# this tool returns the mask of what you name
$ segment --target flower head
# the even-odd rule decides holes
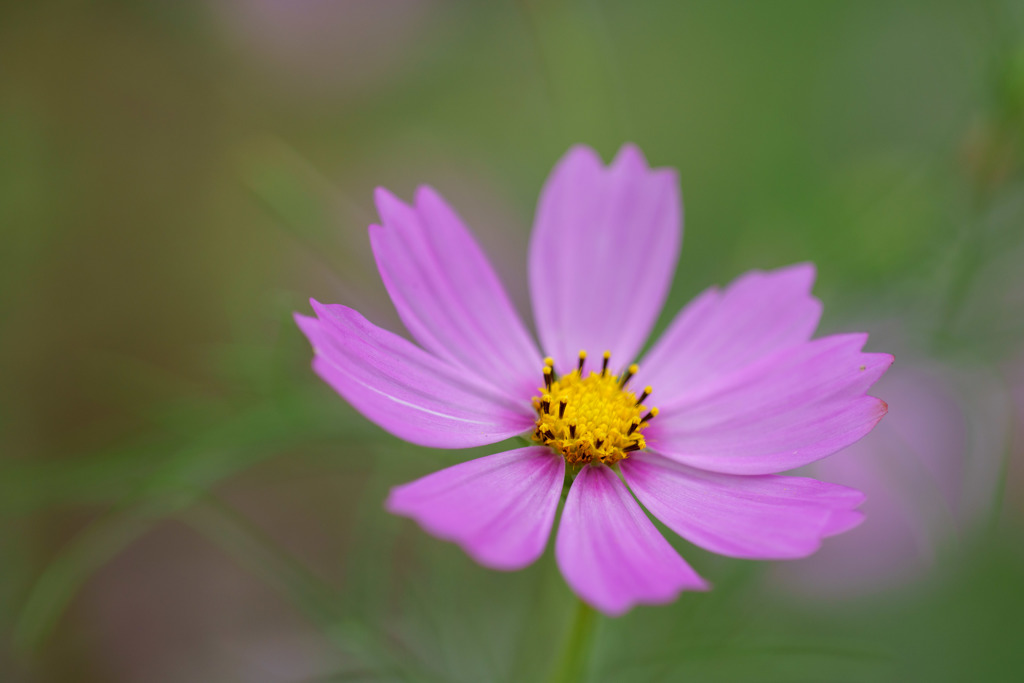
[[[529,279],[540,348],[520,319],[487,259],[455,212],[431,188],[420,187],[411,206],[380,189],[376,197],[382,225],[370,226],[370,238],[381,276],[401,318],[417,345],[373,325],[349,307],[311,302],[317,317],[295,316],[314,348],[314,370],[364,415],[397,436],[424,446],[462,449],[527,434],[532,445],[465,462],[391,490],[387,509],[414,519],[431,534],[457,543],[481,565],[514,570],[536,561],[547,545],[566,478],[571,479],[555,544],[556,561],[570,586],[584,601],[613,616],[637,604],[670,602],[682,591],[708,587],[667,542],[633,498],[680,536],[715,553],[744,558],[778,559],[808,556],[828,537],[861,522],[859,491],[806,478],[775,475],[825,457],[865,436],[887,411],[885,403],[865,393],[892,363],[891,355],[862,353],[866,334],[840,335],[811,340],[822,309],[810,293],[815,271],[809,264],[744,275],[724,289],[710,288],[685,307],[644,357],[634,364],[667,295],[682,240],[682,208],[675,171],[649,168],[637,147],[626,145],[607,168],[590,148],[576,146],[558,163],[541,195],[530,246]]]
[[[546,358],[543,370],[544,383],[539,396],[531,399],[538,416],[532,437],[536,442],[546,445],[562,455],[568,464],[614,464],[647,446],[642,433],[659,411],[656,407],[647,412],[643,402],[651,394],[651,387],[646,387],[638,398],[626,385],[638,370],[637,364],[630,365],[619,377],[609,371],[610,352],[604,352],[600,371],[586,371],[587,352],[581,349],[578,364],[566,377],[558,378],[552,357]]]

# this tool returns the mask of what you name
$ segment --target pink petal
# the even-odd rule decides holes
[[[864,495],[856,490],[807,478],[769,475],[759,476],[742,476],[712,473],[682,465],[648,452],[643,452],[621,463],[621,471],[629,487],[649,512],[685,539],[710,551],[734,557],[754,559],[784,559],[804,557],[818,550],[823,538],[851,528],[863,520],[863,515],[853,509],[863,501]]]
[[[414,519],[428,532],[440,538],[457,543],[480,564],[494,569],[515,570],[529,565],[542,554],[552,527],[563,484],[565,461],[547,448],[532,446],[473,460],[439,471],[413,482],[392,489],[385,505],[390,512]]]
[[[650,521],[612,470],[604,466],[585,466],[578,474],[567,497],[556,541],[556,556],[558,564],[569,585],[584,601],[610,616],[621,615],[637,604],[661,604],[673,601],[683,589],[706,590],[708,586],[667,542]]]
[[[864,394],[894,361],[889,354],[861,353],[867,335],[854,334],[826,337],[780,351],[719,382],[708,383],[701,392],[688,392],[684,399],[662,407],[662,413],[645,432],[651,449],[682,463],[713,471],[737,474],[768,474],[798,467],[830,454],[862,438],[886,414],[886,403]]]
[[[593,358],[610,349],[616,369],[625,366],[637,355],[659,313],[668,290],[678,256],[682,231],[682,208],[676,172],[670,169],[650,170],[640,151],[634,145],[625,145],[607,169],[593,150],[581,146],[573,147],[556,166],[543,189],[538,206],[530,248],[529,274],[533,306],[543,347],[555,360],[557,369],[574,367],[580,349],[587,349]]]
[[[707,290],[684,308],[641,362],[635,386],[652,385],[657,393],[655,402],[660,406],[677,400],[691,392],[698,392],[710,382],[715,382],[779,350],[808,341],[816,328],[823,306],[809,293],[816,275],[813,264],[799,264],[768,272],[752,271],[735,280],[723,292],[715,288]]]
[[[530,397],[541,382],[542,359],[536,345],[525,328],[488,260],[460,218],[432,188],[420,187],[416,194],[415,207],[410,207],[382,188],[377,190],[376,201],[384,226],[370,226],[371,242],[382,278],[400,317],[414,338],[425,348],[439,357],[466,368],[514,398]]]
[[[356,311],[340,305],[324,305],[311,301],[318,318],[295,315],[296,321],[315,349],[314,371],[365,416],[396,436],[424,446],[458,448],[494,443],[529,430],[533,423],[532,410],[528,401],[513,402],[497,393],[469,372],[438,359],[406,340],[371,324]]]

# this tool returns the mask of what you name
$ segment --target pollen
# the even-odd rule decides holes
[[[556,371],[553,358],[546,358],[542,369],[544,384],[532,400],[537,416],[533,439],[561,454],[569,464],[605,463],[613,464],[646,447],[643,432],[659,411],[656,407],[649,408],[643,404],[653,390],[645,386],[639,396],[629,388],[629,383],[639,368],[634,363],[617,375],[609,371],[611,352],[604,351],[600,370],[588,372],[586,368],[587,352],[580,351],[577,365],[571,372],[560,376]]]

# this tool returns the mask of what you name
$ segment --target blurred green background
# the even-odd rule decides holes
[[[378,324],[401,330],[373,267],[364,228],[374,219],[372,188],[383,184],[407,199],[420,182],[438,187],[473,227],[523,312],[528,309],[524,258],[534,203],[547,172],[572,143],[590,143],[608,159],[625,140],[638,143],[653,164],[679,168],[686,209],[685,247],[661,328],[690,296],[750,269],[814,260],[825,310],[822,331],[869,330],[869,350],[894,352],[898,363],[875,392],[893,406],[881,428],[817,475],[867,490],[869,521],[809,560],[771,565],[712,556],[668,536],[716,589],[600,623],[587,673],[590,681],[1024,681],[1024,464],[1024,5],[1008,1],[670,2],[591,0],[496,2],[217,0],[194,2],[6,2],[0,18],[0,682],[543,681],[561,646],[574,603],[548,552],[533,568],[513,574],[492,572],[381,508],[387,489],[468,456],[407,446],[364,421],[309,371],[310,350],[290,318],[310,297],[357,306]]]

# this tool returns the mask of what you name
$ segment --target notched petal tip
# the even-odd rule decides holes
[[[404,204],[398,197],[384,186],[376,186],[373,191],[375,204],[377,206],[379,213],[383,211],[382,206],[388,206],[392,204]]]
[[[344,317],[346,312],[356,313],[342,304],[324,304],[315,299],[311,298],[310,303],[319,321],[327,322],[333,320],[337,320]]]
[[[380,186],[374,189],[374,198],[376,207],[381,220],[381,224],[390,229],[401,229],[406,226],[417,221],[416,211],[412,207],[386,188]]]
[[[889,410],[888,402],[876,397],[872,397],[878,401],[879,407],[879,420],[887,414]]]
[[[681,215],[683,211],[683,199],[679,173],[675,168],[667,167],[654,167],[647,170],[648,176],[654,181],[662,184],[667,192],[673,193],[673,201],[678,205],[678,209]]]
[[[440,204],[448,208],[449,206],[440,193],[429,184],[422,184],[417,186],[414,195],[414,202],[418,209],[425,203]]]
[[[292,316],[300,331],[307,339],[314,351],[314,360],[318,352],[317,349],[319,345],[319,338],[322,333],[322,323],[316,318],[296,312]]]
[[[318,318],[298,312],[293,312],[292,317],[296,324],[303,332],[308,334],[307,329],[312,329],[312,326],[318,326],[319,322]]]
[[[727,291],[751,286],[751,281],[758,281],[761,289],[769,287],[777,294],[784,294],[790,297],[797,294],[810,295],[812,289],[816,279],[816,267],[813,263],[808,261],[788,265],[766,270],[762,269],[752,269],[742,274],[726,287]]]
[[[570,147],[555,165],[551,175],[555,175],[558,171],[563,170],[567,167],[585,166],[593,168],[603,169],[603,163],[599,154],[592,147],[582,144],[577,144]]]
[[[842,333],[816,339],[811,343],[820,342],[823,340],[833,340],[838,347],[843,347],[847,353],[861,353],[868,340],[869,336],[867,332],[853,332],[849,333]]]
[[[799,295],[810,296],[816,280],[817,272],[815,264],[809,261],[801,262],[767,270],[756,269],[749,271],[738,278],[730,285],[730,289],[744,282],[749,278],[760,279],[765,287],[773,287],[789,296]]]
[[[642,150],[635,143],[625,143],[618,151],[607,170],[612,173],[618,171],[644,178],[646,182],[659,183],[669,192],[674,192],[677,203],[681,204],[681,191],[679,185],[679,173],[677,169],[670,167],[651,166]]]
[[[828,486],[834,491],[833,496],[836,500],[842,500],[845,507],[852,509],[861,506],[867,499],[867,494],[862,490],[839,484],[828,483]]]
[[[649,167],[645,156],[641,150],[636,144],[627,142],[621,146],[611,164],[612,168],[632,167],[636,170],[646,171]]]
[[[841,534],[851,530],[859,526],[866,518],[865,513],[859,510],[836,510],[831,515],[821,533],[822,539],[827,538]]]
[[[791,277],[794,281],[804,283],[803,289],[809,293],[813,288],[817,274],[816,266],[813,262],[805,261],[778,268],[767,272],[768,275],[780,277]]]

